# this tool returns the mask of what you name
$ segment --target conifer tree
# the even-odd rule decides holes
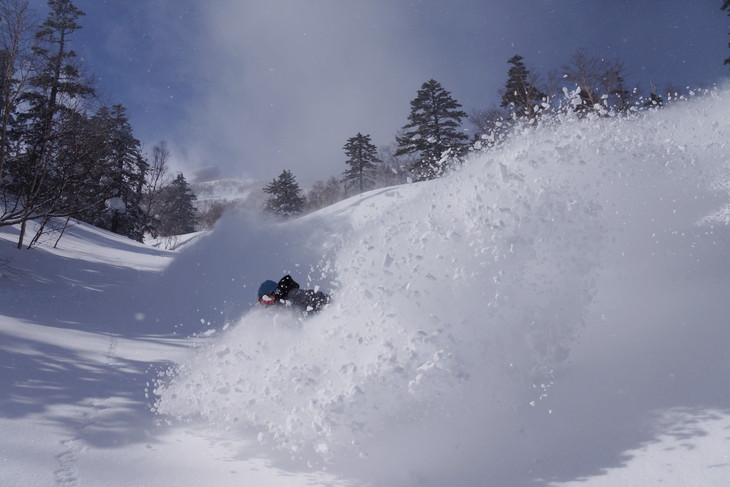
[[[403,127],[403,134],[397,137],[398,148],[395,153],[396,156],[411,155],[415,157],[410,169],[417,180],[428,180],[441,176],[465,150],[468,136],[459,130],[462,118],[468,117],[466,113],[460,110],[461,106],[437,81],[431,79],[422,85],[415,99],[411,101],[411,112],[408,118],[409,123]]]
[[[112,151],[111,165],[114,185],[114,196],[124,202],[125,209],[123,213],[115,211],[112,217],[110,231],[124,235],[142,242],[144,225],[142,203],[143,188],[147,171],[149,166],[141,152],[141,144],[133,135],[131,126],[126,115],[126,108],[118,104],[112,107],[112,128],[110,144]]]
[[[663,106],[664,102],[663,98],[659,95],[653,90],[650,95],[648,99],[644,102],[643,106],[646,108],[659,108]]]
[[[159,224],[157,228],[159,236],[165,237],[190,233],[196,231],[197,217],[196,218],[197,210],[194,204],[197,198],[181,172],[173,179],[171,183],[161,189],[157,203],[158,207]]]
[[[625,81],[620,72],[616,72],[614,77],[615,81],[615,88],[610,92],[615,98],[615,110],[621,113],[627,112],[630,108],[636,95],[635,96],[636,91],[628,90],[625,85]]]
[[[534,120],[536,116],[542,109],[543,101],[547,95],[535,86],[534,77],[526,67],[523,61],[523,57],[519,55],[515,55],[507,61],[512,65],[508,72],[508,77],[502,97],[501,107],[510,109],[516,118]]]
[[[344,173],[343,181],[346,194],[358,194],[373,188],[375,184],[375,174],[377,167],[377,163],[381,162],[377,155],[377,147],[372,144],[369,135],[364,135],[360,133],[349,139],[343,148],[347,157],[346,164],[350,167]]]
[[[110,231],[142,242],[146,222],[142,204],[144,184],[149,165],[141,152],[141,144],[133,135],[124,106],[118,104],[110,108],[102,107],[93,117],[93,124],[98,129],[95,151],[97,170],[103,173],[99,176],[100,190],[104,204],[93,208],[77,216],[83,220]]]
[[[265,204],[264,209],[279,216],[285,217],[289,217],[301,214],[306,200],[299,185],[291,171],[287,170],[283,170],[281,174],[265,187],[263,191],[270,195]]]
[[[12,123],[17,115],[18,99],[24,88],[23,82],[30,68],[30,64],[25,54],[30,50],[32,34],[32,19],[27,2],[20,0],[0,0],[0,54],[0,184],[4,181],[5,169],[5,162],[7,158]]]
[[[730,0],[724,0],[721,8],[722,10],[727,12],[727,14],[730,18]],[[726,57],[724,64],[730,65],[730,57],[728,57],[727,59]],[[730,42],[728,42],[726,47],[730,47]]]
[[[51,138],[54,127],[55,117],[71,107],[64,105],[62,99],[69,100],[90,96],[94,93],[93,89],[82,81],[79,69],[76,63],[76,53],[69,48],[70,36],[82,27],[77,20],[85,14],[69,0],[49,0],[48,4],[51,10],[35,36],[38,43],[33,46],[33,53],[40,61],[40,67],[29,82],[35,90],[28,92],[21,98],[32,107],[22,118],[28,125],[29,141],[33,148],[32,156],[41,160],[45,158],[50,150]]]

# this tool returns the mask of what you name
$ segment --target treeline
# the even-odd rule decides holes
[[[679,90],[669,87],[663,96],[653,88],[644,94],[638,86],[627,87],[622,63],[589,56],[585,51],[579,51],[557,74],[553,73],[544,81],[526,66],[522,56],[516,55],[509,59],[504,88],[499,92],[500,104],[487,109],[474,111],[471,115],[462,110],[462,105],[437,81],[432,79],[423,83],[412,102],[410,114],[392,144],[378,149],[367,134],[359,133],[348,139],[343,147],[345,169],[340,177],[333,177],[326,181],[317,181],[305,197],[291,170],[286,170],[263,189],[269,196],[265,205],[266,210],[284,217],[296,215],[330,205],[344,198],[377,188],[409,181],[424,181],[440,177],[462,164],[467,154],[491,149],[522,129],[539,125],[544,119],[569,112],[578,117],[605,117],[620,116],[646,109],[658,108],[680,96]],[[472,125],[469,131],[464,126],[465,121]]]
[[[69,0],[48,0],[49,14],[41,23],[24,0],[0,0],[0,226],[20,225],[18,247],[33,246],[43,234],[53,231],[62,236],[64,225],[76,218],[139,241],[146,235],[167,236],[195,231],[198,221],[208,227],[222,214],[224,206],[213,207],[202,214],[195,209],[196,198],[182,174],[172,177],[167,174],[168,149],[164,141],[153,147],[151,154],[146,154],[134,135],[124,105],[100,106],[91,82],[82,76],[82,66],[70,44],[84,14]],[[467,114],[462,107],[438,81],[431,79],[422,84],[411,104],[410,114],[391,144],[377,147],[366,132],[359,132],[344,142],[343,172],[324,181],[316,181],[305,196],[291,170],[285,170],[264,188],[266,211],[286,217],[321,208],[353,195],[388,185],[438,178],[459,166],[470,152],[489,150],[524,128],[538,125],[551,116],[568,112],[580,117],[622,116],[640,110],[660,107],[680,95],[679,90],[669,87],[661,93],[653,86],[648,91],[627,83],[622,62],[593,57],[580,50],[564,66],[543,78],[529,69],[519,54],[507,60],[506,80],[497,105]],[[33,236],[26,235],[29,221],[37,221]],[[723,0],[722,10],[730,13],[730,4]]]
[[[193,231],[195,219],[194,196],[182,173],[171,179],[167,174],[168,149],[164,141],[154,146],[151,157],[143,152],[140,142],[135,138],[124,105],[99,106],[93,85],[81,75],[82,67],[71,45],[73,34],[81,28],[79,21],[84,14],[69,0],[48,0],[49,14],[40,24],[25,0],[0,0],[0,176],[0,226],[20,225],[19,249],[29,237],[29,249],[45,232],[58,231],[59,235],[72,218],[86,222],[139,241],[145,234],[168,235]],[[29,221],[38,221],[33,236],[26,235]]]
[[[406,123],[395,137],[395,142],[378,149],[372,142],[370,136],[359,132],[347,140],[343,147],[347,169],[338,177],[316,182],[305,196],[291,171],[286,170],[263,189],[269,196],[264,207],[267,211],[286,217],[325,207],[347,197],[377,188],[412,180],[420,181],[438,178],[462,164],[468,152],[489,150],[525,128],[537,126],[545,120],[568,114],[578,117],[606,117],[623,116],[643,110],[659,108],[683,95],[682,91],[669,85],[661,94],[654,85],[647,91],[627,83],[624,65],[619,59],[609,60],[589,55],[585,50],[579,50],[559,69],[542,78],[527,67],[522,56],[516,55],[509,59],[504,88],[499,92],[499,105],[467,114],[462,107],[440,83],[432,79],[423,84],[410,104],[411,110]],[[720,10],[730,13],[730,0],[724,0]],[[463,122],[470,122],[471,130],[463,128]],[[730,57],[723,62],[730,64]]]

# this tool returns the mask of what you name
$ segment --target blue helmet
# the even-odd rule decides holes
[[[277,287],[277,283],[271,280],[265,280],[260,286],[258,292],[258,298],[260,299],[263,295],[268,294],[273,294]]]

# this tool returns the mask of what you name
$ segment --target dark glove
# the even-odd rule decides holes
[[[292,279],[290,275],[286,275],[278,282],[276,290],[274,291],[274,295],[279,299],[286,299],[287,296],[290,290],[300,288],[299,284]]]

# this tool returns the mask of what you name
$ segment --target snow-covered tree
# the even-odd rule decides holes
[[[441,176],[464,152],[468,136],[459,130],[462,118],[468,117],[466,113],[460,109],[461,105],[436,81],[432,79],[422,85],[415,99],[411,101],[411,112],[408,118],[409,123],[404,126],[402,135],[397,137],[398,148],[395,155],[412,155],[416,158],[410,168],[416,180],[428,180]]]
[[[284,217],[288,217],[301,214],[303,210],[306,199],[303,195],[300,187],[291,171],[287,170],[283,170],[281,174],[265,187],[263,191],[270,195],[265,204],[265,210]]]
[[[370,135],[364,135],[358,132],[356,136],[349,138],[344,148],[347,158],[346,163],[349,167],[344,173],[343,182],[345,186],[345,192],[348,194],[358,194],[373,188],[375,184],[375,173],[377,168],[377,164],[381,162],[377,155],[377,147],[371,143]]]

